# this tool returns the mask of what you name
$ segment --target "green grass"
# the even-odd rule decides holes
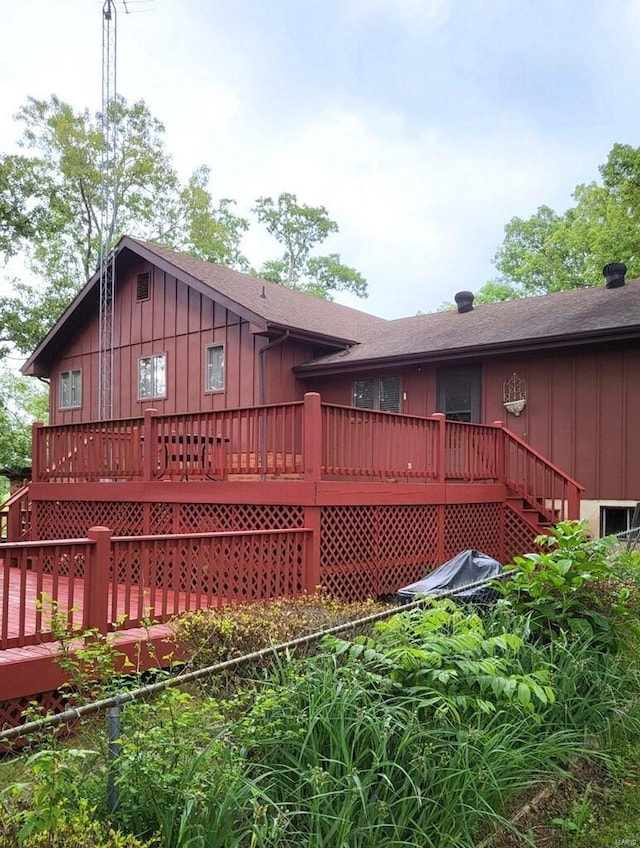
[[[589,820],[574,839],[571,848],[640,848],[640,737],[632,741],[616,745],[613,751],[613,763],[611,773],[611,783],[604,788],[604,793],[591,800]]]
[[[636,631],[625,630],[625,650],[619,651],[620,638],[610,639],[611,620],[594,618],[588,629],[533,631],[531,612],[501,603],[484,618],[444,600],[419,611],[404,611],[352,640],[326,638],[317,656],[280,657],[247,676],[225,691],[215,681],[191,691],[169,690],[154,700],[125,706],[116,772],[121,803],[110,813],[105,802],[108,763],[103,729],[92,740],[90,732],[70,750],[52,739],[17,778],[25,784],[8,791],[0,785],[1,848],[15,847],[18,833],[31,829],[21,848],[135,848],[150,839],[154,848],[470,848],[498,825],[505,825],[522,792],[564,775],[577,757],[598,764],[564,809],[553,810],[562,848],[639,846],[640,712],[627,710],[640,692]],[[200,660],[225,657],[317,623],[320,606],[323,620],[344,614],[333,602],[308,598],[297,606],[287,601],[256,611],[236,610],[228,617],[199,615],[184,622],[182,634]],[[613,790],[602,796],[594,776],[608,770]],[[62,844],[56,834],[61,822],[72,822],[77,839],[66,832]],[[530,580],[530,593],[554,591]],[[96,838],[84,824],[94,821]]]

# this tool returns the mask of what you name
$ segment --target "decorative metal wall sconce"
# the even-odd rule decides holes
[[[526,380],[522,379],[514,372],[512,376],[503,383],[503,404],[506,410],[516,416],[519,416],[525,407],[527,399],[527,391]]]

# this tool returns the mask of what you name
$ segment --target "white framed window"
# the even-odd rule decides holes
[[[205,358],[205,391],[209,392],[224,391],[224,344],[211,345],[206,347]]]
[[[81,406],[82,399],[81,380],[81,369],[75,369],[60,373],[60,385],[59,408],[66,409],[77,408]]]
[[[139,358],[138,363],[138,399],[142,400],[149,399],[166,397],[166,353]]]
[[[393,376],[353,381],[353,405],[360,408],[366,408],[394,412],[401,412],[400,381],[400,376]]]

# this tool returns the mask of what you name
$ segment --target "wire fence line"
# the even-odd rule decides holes
[[[436,591],[427,596],[422,596],[409,603],[399,604],[361,618],[318,630],[293,639],[192,671],[179,673],[135,689],[124,691],[120,693],[7,729],[0,731],[0,742],[7,742],[109,710],[140,700],[145,700],[165,690],[186,685],[204,678],[222,674],[259,660],[295,650],[318,642],[324,637],[362,629],[402,613],[425,606],[433,598],[454,598],[471,590],[480,590],[475,600],[490,601],[495,593],[490,584],[497,579],[502,579],[513,573],[512,569],[497,575],[447,590]]]

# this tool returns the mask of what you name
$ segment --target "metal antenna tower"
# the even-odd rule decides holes
[[[102,12],[103,17],[102,40],[102,122],[100,245],[99,255],[100,271],[99,340],[98,358],[99,362],[98,413],[101,420],[112,418],[113,396],[113,307],[116,258],[114,252],[110,252],[116,227],[117,155],[116,78],[117,18],[115,0],[104,0]]]

